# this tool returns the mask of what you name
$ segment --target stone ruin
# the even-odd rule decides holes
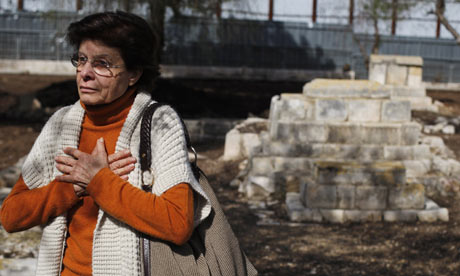
[[[421,84],[421,68],[415,67],[421,62],[410,62],[410,58],[390,56],[372,59],[379,61],[370,68],[378,68],[379,72],[370,72],[371,78],[382,80],[380,73],[385,72],[383,81],[361,80],[316,79],[305,85],[302,94],[282,94],[272,98],[268,123],[268,131],[261,132],[255,147],[245,150],[249,157],[246,168],[233,183],[238,183],[240,192],[244,193],[251,201],[266,202],[282,195],[290,221],[332,222],[343,223],[349,221],[448,221],[448,209],[440,207],[426,196],[426,188],[429,182],[439,178],[439,170],[434,172],[436,165],[432,147],[426,141],[422,142],[421,125],[411,120],[411,103],[418,102],[418,107],[426,110],[435,109]],[[460,163],[452,159],[443,159],[451,174],[460,173]],[[243,134],[238,140],[239,146],[246,144]],[[231,141],[236,141],[234,130],[229,137]],[[226,141],[226,150],[232,148],[230,141]]]

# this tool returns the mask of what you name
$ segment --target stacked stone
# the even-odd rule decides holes
[[[317,79],[304,86],[303,94],[283,94],[272,99],[269,122],[269,132],[263,136],[261,150],[251,158],[248,176],[241,190],[251,198],[266,198],[285,189],[286,193],[286,204],[290,219],[296,221],[327,221],[334,222],[357,221],[381,221],[448,220],[447,209],[438,208],[435,203],[425,200],[424,185],[413,182],[406,178],[405,162],[428,158],[432,155],[428,146],[417,144],[422,127],[411,120],[411,108],[409,100],[393,99],[391,88],[373,81],[363,80],[337,80]]]
[[[369,69],[369,80],[373,80],[379,83],[388,85],[393,99],[407,100],[411,102],[412,109],[417,110],[425,110],[434,112],[438,112],[438,106],[434,105],[431,98],[426,96],[426,90],[422,82],[422,76],[423,58],[415,56],[381,55],[371,55]]]

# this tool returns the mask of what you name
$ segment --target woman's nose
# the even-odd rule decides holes
[[[79,66],[78,70],[81,76],[84,80],[91,80],[95,78],[95,73],[89,61],[84,64]]]

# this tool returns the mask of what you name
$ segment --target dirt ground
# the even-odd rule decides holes
[[[223,144],[198,145],[198,152],[207,158],[199,160],[199,164],[208,175],[232,226],[244,250],[261,275],[460,275],[460,208],[457,198],[434,199],[449,210],[450,221],[433,223],[351,223],[343,225],[310,223],[290,223],[286,218],[283,203],[270,206],[266,213],[271,219],[269,223],[260,224],[260,218],[251,210],[243,197],[228,184],[238,172],[237,164],[224,162],[219,159],[223,152]],[[41,127],[41,124],[9,124],[3,121],[0,125],[0,169],[10,166],[28,152]],[[433,92],[429,95],[449,105],[449,115],[460,116],[460,93]],[[460,157],[460,135],[444,136],[447,145]],[[415,112],[414,117],[429,121],[435,118],[435,114]]]

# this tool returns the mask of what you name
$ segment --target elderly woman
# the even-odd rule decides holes
[[[156,41],[148,24],[138,16],[122,12],[107,12],[91,15],[70,25],[68,29],[68,40],[78,50],[71,60],[76,69],[76,80],[80,100],[73,105],[60,109],[49,119],[35,143],[23,166],[22,175],[3,204],[1,212],[1,223],[8,232],[20,231],[39,225],[44,226],[37,264],[37,275],[140,275],[142,269],[139,245],[140,232],[170,243],[180,245],[188,240],[196,226],[210,214],[211,208],[208,198],[194,176],[188,158],[183,129],[178,116],[170,107],[164,106],[158,109],[153,116],[151,133],[152,163],[150,179],[154,179],[153,194],[140,189],[142,175],[139,168],[138,158],[131,156],[139,151],[139,130],[143,111],[153,101],[147,91],[158,72],[154,59]]]

